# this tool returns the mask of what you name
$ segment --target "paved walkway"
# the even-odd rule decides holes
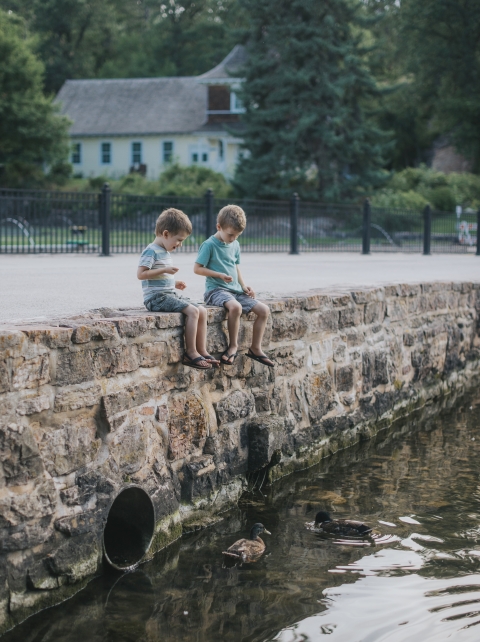
[[[94,255],[0,255],[0,322],[27,320],[40,320],[54,316],[74,314],[98,307],[133,307],[142,305],[141,286],[136,277],[137,255],[119,255],[107,258]],[[242,269],[246,283],[252,286],[257,293],[286,294],[335,285],[369,285],[397,282],[412,282],[441,280],[458,281],[463,280],[480,281],[480,258],[473,255],[434,255],[429,257],[405,254],[377,254],[366,256],[350,253],[321,253],[292,256],[285,254],[246,254],[242,254]],[[174,264],[180,268],[178,278],[186,281],[189,286],[184,293],[192,298],[202,298],[204,278],[194,275],[192,270],[195,254],[174,254]]]

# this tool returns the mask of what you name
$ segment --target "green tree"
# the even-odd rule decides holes
[[[360,185],[366,188],[379,180],[386,140],[384,135],[366,114],[367,102],[379,92],[365,64],[366,49],[363,45],[362,6],[354,0],[340,0],[320,2],[316,0],[239,0],[249,18],[247,45],[249,57],[245,72],[243,98],[246,106],[244,144],[246,154],[240,164],[236,176],[236,183],[244,193],[265,197],[286,197],[294,188],[307,198],[335,199],[353,197]]]
[[[403,5],[396,0],[364,0],[367,14],[372,20],[369,29],[371,35],[372,47],[368,54],[369,69],[377,81],[385,90],[372,102],[372,110],[381,129],[391,132],[394,144],[390,150],[387,161],[387,168],[395,170],[400,170],[406,167],[415,166],[428,160],[431,145],[438,134],[432,127],[432,103],[421,96],[415,83],[413,74],[408,72],[408,58],[401,27],[401,12]]]
[[[480,170],[480,3],[476,0],[402,0],[400,13],[401,23],[401,35],[408,59],[407,68],[414,76],[415,89],[423,104],[430,106],[432,116],[431,126],[434,131],[448,135],[462,153],[474,161],[476,170]]]
[[[47,165],[51,167],[53,172],[59,174],[65,173],[68,150],[68,120],[58,115],[58,111],[50,99],[45,97],[42,90],[42,77],[43,67],[32,52],[30,43],[21,36],[21,24],[0,9],[0,166],[2,170],[1,181],[5,184],[25,184],[39,182],[43,175],[42,169]]]

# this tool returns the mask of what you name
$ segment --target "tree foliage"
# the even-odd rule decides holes
[[[308,198],[334,199],[354,197],[358,185],[368,186],[378,181],[387,139],[367,114],[368,101],[379,93],[374,80],[366,67],[361,24],[361,5],[351,0],[338,0],[320,3],[316,0],[239,0],[249,18],[247,37],[248,61],[245,71],[243,98],[246,106],[244,144],[247,153],[239,167],[236,178],[239,187],[246,193],[264,197],[285,197],[295,189]]]
[[[461,152],[475,162],[476,170],[480,170],[480,3],[476,0],[401,0],[401,36],[406,48],[406,69],[413,74],[415,89],[421,101],[430,106],[432,117],[432,128],[440,133],[447,134]]]
[[[48,164],[57,175],[68,173],[66,162],[68,151],[67,131],[69,123],[67,119],[58,115],[57,109],[43,93],[43,67],[32,52],[30,43],[21,36],[21,25],[12,17],[0,10],[0,166],[2,170],[2,182],[10,185],[35,183],[42,179],[44,166]]]

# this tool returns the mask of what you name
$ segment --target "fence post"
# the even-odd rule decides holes
[[[363,209],[363,223],[362,246],[362,255],[370,255],[371,233],[371,207],[370,202],[367,197],[364,202]]]
[[[295,255],[299,255],[298,246],[298,226],[299,204],[300,199],[297,193],[293,193],[290,203],[290,254]]]
[[[110,217],[111,195],[111,190],[109,184],[105,183],[102,188],[100,196],[100,220],[102,228],[102,249],[101,256],[110,256]]]
[[[207,239],[214,234],[213,224],[214,214],[214,196],[213,191],[210,187],[205,194],[206,208],[206,226],[205,230]]]
[[[424,209],[423,216],[424,214],[424,223],[423,246],[423,255],[431,255],[431,208],[429,204],[427,204]]]
[[[480,207],[477,211],[477,218],[476,245],[476,255],[480,257]]]

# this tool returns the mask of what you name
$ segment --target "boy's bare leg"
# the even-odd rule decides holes
[[[196,339],[196,349],[199,354],[203,356],[209,355],[207,348],[206,340],[207,336],[207,310],[203,307],[199,307],[198,310],[199,314],[198,321]],[[216,359],[214,363],[219,363]]]
[[[235,300],[229,300],[224,305],[228,312],[227,326],[229,335],[228,355],[231,356],[236,354],[238,349],[238,336],[242,311],[241,304]],[[233,360],[228,359],[229,363],[233,363]]]
[[[193,305],[190,304],[181,311],[185,316],[185,352],[191,360],[202,356],[197,349],[197,340],[200,315],[200,309]],[[208,361],[204,360],[197,363],[202,367],[211,365]],[[206,335],[206,309],[204,316],[205,327],[204,331]]]
[[[267,322],[270,312],[269,308],[265,304],[258,302],[251,310],[257,315],[253,327],[253,332],[251,350],[256,356],[265,356],[261,346]],[[273,365],[273,362],[267,358],[267,361]]]

